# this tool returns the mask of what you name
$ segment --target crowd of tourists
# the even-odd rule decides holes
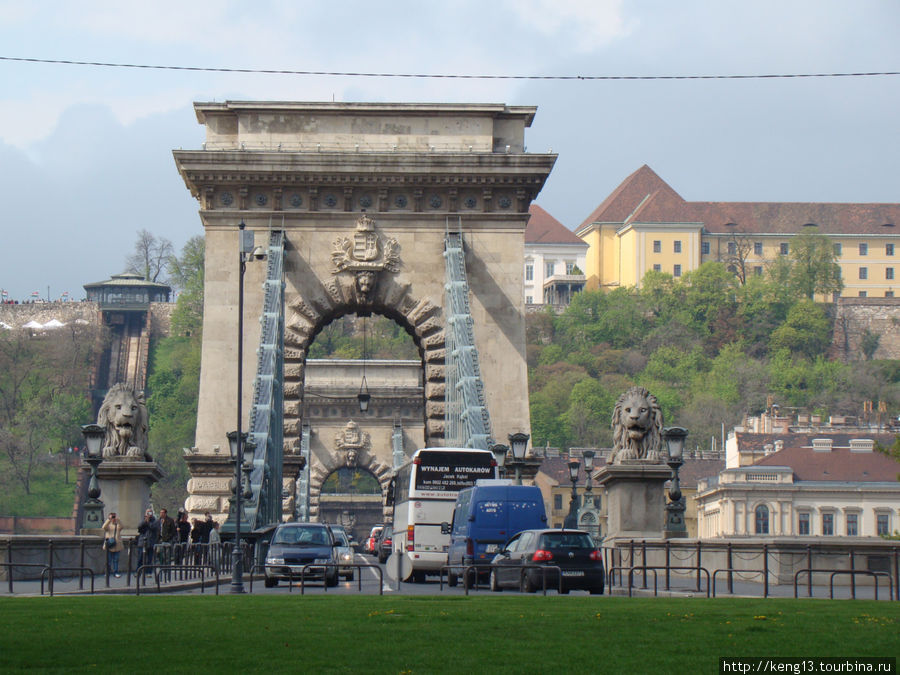
[[[187,512],[180,508],[174,520],[165,508],[161,508],[157,519],[152,508],[148,508],[138,528],[135,543],[137,554],[136,570],[149,565],[212,565],[218,569],[222,561],[219,531],[219,523],[207,512],[204,519],[196,518],[189,520]],[[109,572],[117,578],[121,576],[119,569],[119,555],[125,547],[122,538],[122,526],[115,513],[111,513],[103,525],[104,541],[103,546],[107,553],[107,564]]]

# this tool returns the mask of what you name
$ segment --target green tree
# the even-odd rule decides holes
[[[791,307],[784,323],[771,334],[770,347],[773,351],[785,349],[802,354],[809,358],[813,358],[817,355],[823,353],[831,342],[831,322],[822,307],[810,300],[802,300]]]
[[[77,339],[71,339],[64,333],[33,337],[24,331],[3,331],[0,335],[0,449],[10,472],[21,485],[26,495],[31,494],[33,476],[40,457],[57,453],[64,447],[80,444],[80,426],[90,419],[90,402],[87,396],[88,382],[96,337],[95,331],[89,329],[77,331]]]
[[[180,291],[177,301],[177,305],[172,317],[172,333],[176,335],[201,336],[203,311],[205,240],[203,236],[194,236],[187,241],[179,257],[171,256],[169,263],[169,270],[173,286]]]
[[[833,244],[829,238],[819,232],[817,227],[807,227],[791,241],[790,257],[792,262],[791,279],[792,284],[801,295],[812,300],[817,293],[829,297],[834,293],[840,293],[843,288],[840,266],[836,260]]]
[[[182,449],[194,446],[199,386],[200,364],[200,341],[195,337],[176,337],[159,339],[152,345],[147,385],[148,394],[147,403],[149,417],[148,452],[160,463],[165,475],[162,481],[154,487],[154,497],[159,504],[182,504],[187,496],[186,487],[189,476]]]

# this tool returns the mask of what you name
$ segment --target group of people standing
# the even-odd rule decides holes
[[[166,508],[160,509],[159,518],[155,517],[152,508],[148,508],[137,530],[138,534],[136,542],[138,554],[137,569],[146,564],[181,564],[188,561],[188,549],[194,548],[193,561],[196,565],[207,561],[216,565],[218,558],[218,547],[200,546],[221,543],[218,529],[220,524],[207,512],[203,521],[195,517],[191,523],[185,510],[179,509],[176,520],[169,516]],[[124,548],[122,537],[122,525],[115,513],[111,513],[102,526],[104,540],[103,547],[107,553],[108,571],[117,578],[121,576],[119,569],[119,554]],[[207,551],[213,551],[212,555],[207,555]]]

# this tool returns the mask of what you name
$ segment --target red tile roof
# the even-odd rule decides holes
[[[532,203],[529,209],[530,217],[525,230],[525,244],[575,244],[587,248],[588,244],[576,235],[537,204]]]
[[[645,164],[624,180],[581,224],[576,231],[580,231],[593,223],[702,223],[709,233],[728,233],[733,230],[727,224],[734,223],[740,233],[797,234],[808,224],[815,224],[821,234],[900,235],[900,204],[830,203],[758,202],[687,202]]]
[[[836,434],[818,435],[795,434],[783,435],[756,434],[760,436],[770,436],[785,441],[784,449],[773,453],[756,462],[753,466],[786,466],[792,469],[795,481],[893,482],[897,482],[900,471],[900,463],[888,456],[875,450],[868,452],[851,452],[848,446],[850,438],[863,438],[858,434],[852,436]],[[811,438],[832,438],[833,444],[831,452],[814,451],[811,446]],[[883,445],[893,443],[893,436],[889,434],[876,434],[868,437]]]

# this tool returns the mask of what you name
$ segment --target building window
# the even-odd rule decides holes
[[[554,510],[561,510],[562,508],[562,495],[560,494],[554,494]]]
[[[565,265],[566,271],[566,275],[571,275],[574,273],[575,263],[573,262],[566,262]]]
[[[710,243],[708,242],[702,242],[701,245],[701,254],[706,255],[710,254]]]
[[[859,255],[862,256],[866,256],[868,252],[868,247],[867,243],[860,243],[859,246]]]
[[[858,536],[858,514],[851,513],[846,515],[846,532],[847,536]]]
[[[810,513],[798,513],[798,535],[810,535]]]
[[[555,267],[555,262],[546,262],[545,265],[545,277],[549,278],[554,275]]]
[[[763,246],[762,242],[755,242],[754,245],[754,254],[760,257],[763,253]]]
[[[679,264],[675,264],[674,267],[673,276],[676,277],[680,277],[682,272],[682,266]]]
[[[682,243],[680,240],[676,240],[675,242],[674,240],[674,252],[677,253],[681,253],[682,251]]]
[[[656,253],[661,253],[661,241],[659,240],[654,240],[653,243],[653,252]]]
[[[864,298],[867,297],[867,291],[859,291],[858,297]]]
[[[886,290],[884,297],[889,298],[893,298],[894,296],[894,291],[892,290],[888,290],[887,292]]]
[[[889,267],[885,269],[885,278],[888,280],[893,280],[894,278],[894,269],[895,268]]]
[[[836,243],[833,245],[834,257],[838,257],[842,255],[842,244],[840,243]]]
[[[525,269],[525,281],[533,281],[534,277],[534,268],[533,264],[526,264]]]
[[[822,513],[822,535],[834,535],[834,513]]]
[[[788,255],[789,253],[789,244],[785,242],[781,242],[779,250],[781,255]]]
[[[755,510],[755,534],[759,535],[762,534],[769,534],[769,509],[764,505],[758,505]]]
[[[860,267],[858,271],[858,278],[861,280],[866,280],[868,277],[867,271],[867,267]]]
[[[885,255],[890,256],[894,256],[894,244],[892,243],[887,243],[885,246]]]
[[[533,304],[533,296],[526,296],[525,299],[526,304]]]
[[[876,534],[879,536],[885,536],[890,535],[890,529],[889,514],[876,514]]]
[[[754,274],[757,276],[762,276],[763,272],[763,267],[761,266],[755,266],[754,269]]]
[[[735,242],[728,242],[727,245],[727,253],[730,255],[736,255],[737,251],[737,246]]]
[[[661,265],[659,264],[654,264],[653,267],[653,271],[656,272],[661,272]]]

